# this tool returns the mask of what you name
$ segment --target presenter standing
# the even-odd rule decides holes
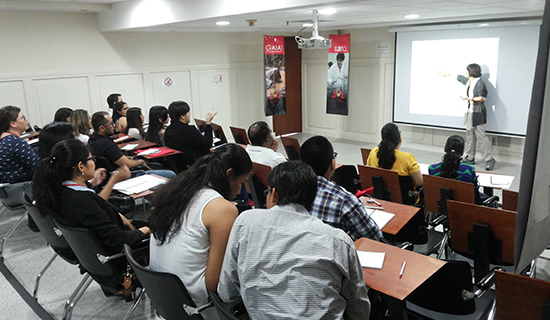
[[[468,108],[464,117],[464,123],[466,127],[466,140],[465,157],[462,161],[471,165],[475,164],[476,145],[478,140],[485,160],[486,170],[493,170],[496,161],[493,157],[491,150],[491,143],[487,136],[485,131],[487,119],[487,112],[484,103],[487,97],[487,90],[486,86],[481,78],[481,67],[476,63],[467,65],[466,76],[457,75],[455,79],[467,87],[467,96],[460,99],[468,101]],[[440,76],[450,77],[454,77],[452,74],[440,71]]]

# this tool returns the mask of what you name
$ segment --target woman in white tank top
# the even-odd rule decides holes
[[[232,225],[238,214],[237,208],[230,200],[234,199],[241,189],[242,184],[246,182],[252,169],[252,162],[244,149],[238,145],[228,144],[216,149],[216,151],[199,159],[191,168],[173,178],[158,191],[153,201],[155,209],[149,220],[152,235],[150,249],[150,266],[152,270],[176,274],[181,279],[197,306],[208,304],[208,290],[216,291],[227,242]],[[216,311],[211,308],[202,313],[204,319],[218,319]]]

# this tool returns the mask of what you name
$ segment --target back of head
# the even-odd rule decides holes
[[[472,63],[474,64],[469,64],[467,67],[467,69],[469,76],[476,78],[477,78],[481,77],[482,73],[481,68],[478,64]]]
[[[54,116],[54,122],[67,122],[67,119],[70,118],[70,117],[73,112],[74,111],[70,108],[66,107],[62,107],[57,110]]]
[[[460,165],[461,159],[464,149],[464,138],[458,135],[453,135],[447,139],[445,146],[445,154],[441,165],[440,174],[441,177],[449,178],[454,179],[458,177],[458,170]]]
[[[92,116],[92,126],[94,130],[95,133],[99,132],[100,125],[101,126],[107,124],[107,121],[106,116],[108,116],[108,113],[104,111],[97,111],[99,112],[95,112]]]
[[[163,128],[163,124],[168,118],[168,109],[163,106],[153,106],[149,111],[149,125],[147,133],[147,137],[146,140],[157,143],[157,144],[161,144],[161,141],[159,137],[159,131]]]
[[[37,203],[38,208],[43,215],[54,214],[58,209],[59,200],[63,182],[72,179],[75,169],[79,162],[85,162],[88,157],[89,153],[88,147],[78,140],[74,139],[68,139],[58,142],[54,147],[50,156],[44,158],[39,161],[35,170],[32,187],[33,191],[33,196]]]
[[[16,121],[18,117],[21,110],[20,108],[13,106],[8,105],[1,108],[0,109],[0,133],[3,133],[9,131],[11,123],[12,122]]]
[[[379,161],[379,167],[390,170],[393,166],[396,160],[395,153],[395,149],[399,145],[400,139],[400,132],[398,128],[395,124],[391,123],[387,123],[381,130],[381,134],[382,140],[379,145],[379,150],[377,154]]]
[[[175,101],[170,104],[168,108],[168,112],[173,122],[174,121],[180,121],[181,116],[185,116],[189,111],[190,113],[190,108],[188,104],[186,102],[182,101]]]
[[[113,113],[112,117],[115,121],[122,117],[121,113],[127,104],[127,103],[123,101],[118,101],[120,102],[116,102],[113,109]]]
[[[115,104],[119,101],[119,97],[122,95],[118,93],[111,93],[107,98],[107,103],[109,107],[109,108],[113,109]]]
[[[317,189],[317,177],[311,166],[301,161],[288,161],[275,166],[267,178],[270,188],[275,188],[278,195],[278,200],[277,205],[298,204],[302,205],[308,210],[310,210],[316,195]]]
[[[262,146],[267,139],[271,131],[268,124],[264,121],[257,121],[250,126],[248,130],[248,134],[251,145],[256,146]]]
[[[70,117],[71,127],[72,125],[74,135],[77,136],[80,134],[88,135],[89,134],[90,126],[90,122],[89,115],[87,110],[80,109],[76,109],[71,115]]]
[[[135,128],[138,129],[142,138],[146,135],[143,129],[143,124],[141,120],[141,114],[142,116],[141,108],[135,107],[133,107],[128,109],[126,116],[127,120],[127,125],[124,131],[125,134],[128,134],[128,130],[131,128]]]
[[[230,180],[250,173],[253,167],[250,158],[244,148],[234,144],[224,144],[211,153],[200,158],[187,170],[179,174],[173,178],[154,194],[153,198],[154,212],[149,219],[149,225],[155,238],[162,243],[169,240],[180,228],[193,199],[198,192],[207,187],[212,188],[229,201],[231,193]]]
[[[300,149],[300,156],[301,160],[312,167],[316,175],[320,176],[324,176],[328,170],[331,163],[334,158],[334,152],[332,144],[325,137],[321,136],[314,136],[303,143]]]
[[[52,150],[57,143],[64,140],[74,138],[73,128],[70,123],[64,122],[55,122],[45,126],[40,132],[40,142],[38,152],[38,156],[41,158],[45,158],[49,156]]]

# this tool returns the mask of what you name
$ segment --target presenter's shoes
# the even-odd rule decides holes
[[[493,170],[496,163],[496,160],[495,159],[491,159],[487,161],[486,162],[486,170],[489,171]]]
[[[462,161],[462,162],[467,164],[474,165],[475,163],[475,159],[472,159],[467,156],[463,158]]]

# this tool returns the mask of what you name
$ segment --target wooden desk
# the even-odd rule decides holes
[[[411,293],[442,267],[444,266],[446,262],[379,242],[364,238],[354,241],[357,251],[386,252],[385,260],[382,269],[363,268],[363,273],[367,287],[385,294],[398,300],[402,301]],[[403,261],[407,262],[402,278],[398,278]]]
[[[550,299],[550,284],[549,282],[508,273],[497,271],[495,283],[496,289],[496,319],[500,320],[533,319],[542,319],[543,304]]]
[[[379,202],[386,212],[394,213],[395,215],[382,229],[383,232],[393,235],[396,235],[416,214],[420,212],[421,208],[406,205],[388,201],[380,200],[375,201]],[[359,200],[366,206],[377,207],[376,203],[367,203],[368,197],[360,197]]]
[[[124,134],[120,134],[117,136],[118,137],[112,140],[117,144],[124,143],[130,142],[128,141],[134,140],[134,138],[128,135]]]
[[[121,149],[125,146],[129,144],[138,144],[138,146],[137,146],[131,150],[121,150],[124,151],[132,151],[147,148],[155,146],[157,146],[155,143],[143,140],[136,140],[138,141],[134,141],[125,143],[118,144],[118,147]]]
[[[140,193],[132,194],[128,195],[131,197],[135,199],[143,198],[144,197],[148,196],[154,193],[156,191],[150,189]],[[170,179],[161,176],[155,175],[150,175],[167,181]]]
[[[164,146],[160,147],[157,147],[157,149],[164,150],[170,150],[173,152],[160,156],[149,155],[143,156],[139,156],[149,160],[151,159],[154,159],[166,157],[178,154],[181,154],[181,151],[177,150]],[[137,155],[137,150],[136,152],[136,157]]]

